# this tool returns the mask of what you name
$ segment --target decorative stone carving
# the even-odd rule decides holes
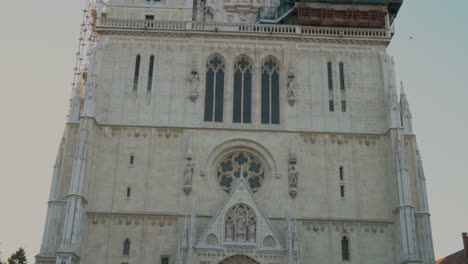
[[[265,238],[263,242],[263,246],[268,248],[272,248],[276,247],[276,243],[273,237],[269,236],[265,237]]]
[[[217,175],[219,183],[223,190],[229,193],[234,184],[241,179],[245,179],[245,181],[248,186],[254,192],[258,191],[262,185],[264,180],[264,167],[258,158],[251,154],[246,152],[237,152],[226,155],[221,161],[217,167]]]
[[[224,6],[225,10],[229,12],[240,13],[253,13],[257,12],[259,7],[263,6],[263,0],[224,0]]]
[[[295,76],[294,72],[290,71],[289,75],[288,73],[287,89],[287,93],[288,101],[290,105],[294,105],[296,102],[296,85]]]
[[[192,188],[192,182],[195,164],[192,160],[192,148],[191,137],[188,138],[186,154],[185,155],[186,163],[184,171],[184,188],[183,188],[185,193],[188,194],[191,192]]]
[[[260,263],[246,256],[242,255],[236,255],[226,259],[219,263],[222,264],[258,264]]]
[[[205,242],[207,245],[214,246],[218,245],[218,241],[217,237],[213,234],[211,234],[206,238]]]
[[[297,189],[299,172],[297,171],[296,166],[297,160],[296,155],[293,150],[293,146],[292,145],[290,146],[289,161],[288,175],[289,185],[289,191],[291,198],[295,198],[297,194]]]
[[[190,94],[189,98],[194,102],[198,99],[199,95],[199,87],[198,89],[200,77],[198,71],[197,66],[197,62],[194,60],[192,63],[190,77],[189,76],[190,88]]]
[[[288,175],[289,175],[289,191],[292,198],[296,197],[297,193],[297,185],[299,172],[296,169],[296,165],[292,164],[290,164],[289,169]]]
[[[185,180],[184,187],[184,192],[187,194],[191,192],[192,188],[192,180],[194,168],[195,164],[191,162],[187,162],[184,171]]]
[[[251,208],[244,204],[239,204],[228,210],[225,219],[225,242],[236,242],[245,243],[249,242],[253,243],[256,242],[257,221],[257,217],[255,213]]]

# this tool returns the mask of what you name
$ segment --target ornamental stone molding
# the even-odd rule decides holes
[[[304,143],[316,144],[317,143],[325,143],[343,145],[341,144],[357,143],[360,145],[371,146],[375,146],[381,141],[382,135],[359,135],[339,134],[335,134],[313,133],[302,133],[301,137]]]

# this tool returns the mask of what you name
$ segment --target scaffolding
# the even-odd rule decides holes
[[[260,9],[257,16],[257,23],[268,23],[272,24],[281,23],[287,17],[291,15],[296,15],[297,23],[301,25],[341,26],[366,27],[372,27],[377,28],[385,26],[385,14],[380,7],[386,7],[390,18],[390,23],[392,23],[404,1],[402,0],[280,0],[277,6],[266,6]],[[362,5],[375,6],[375,10],[360,10],[356,7]],[[332,7],[337,5],[352,6],[352,8],[338,10]],[[325,9],[323,5],[327,6]]]
[[[88,74],[87,75],[90,55],[98,40],[98,36],[95,30],[95,25],[96,27],[98,5],[102,4],[103,0],[84,0],[84,7],[82,11],[82,18],[80,28],[80,32],[78,40],[78,44],[73,72],[72,91],[72,97],[77,95],[83,98]]]

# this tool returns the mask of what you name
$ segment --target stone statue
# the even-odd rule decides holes
[[[191,185],[192,183],[192,178],[195,164],[193,163],[188,162],[186,165],[184,172],[185,178],[185,185]]]
[[[294,198],[297,194],[297,186],[299,173],[296,169],[295,165],[291,165],[290,164],[288,176],[289,174],[289,179],[290,195]]]
[[[226,241],[233,241],[233,223],[232,218],[229,217],[226,222],[226,229],[225,231]]]
[[[287,93],[288,101],[290,105],[294,105],[296,101],[296,91],[295,78],[295,74],[292,72],[290,72],[288,76],[287,87]]]
[[[249,223],[249,234],[248,241],[251,242],[255,242],[256,240],[256,222],[254,218],[250,218]]]
[[[236,240],[240,242],[246,241],[247,222],[246,217],[247,217],[246,214],[245,208],[242,207],[241,206],[237,212],[236,219]]]
[[[191,72],[190,75],[189,80],[191,87],[190,95],[190,99],[194,102],[198,99],[199,95],[199,92],[198,87],[200,78],[199,75],[197,68],[196,62],[195,60],[192,64]]]
[[[184,171],[184,176],[185,180],[184,185],[184,192],[187,194],[191,192],[192,188],[192,180],[195,164],[191,162],[187,162]]]

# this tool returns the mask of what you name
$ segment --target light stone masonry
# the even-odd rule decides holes
[[[420,153],[412,127],[410,106],[403,89],[398,99],[393,60],[385,51],[392,38],[387,20],[384,29],[313,27],[294,25],[255,24],[256,14],[278,7],[279,1],[112,0],[97,10],[96,32],[100,38],[90,55],[83,94],[75,93],[72,97],[68,119],[55,163],[44,236],[36,264],[155,264],[252,264],[284,264],[343,263],[374,264],[435,263],[425,177]],[[222,122],[210,122],[204,113],[212,106],[216,115],[222,102]],[[274,109],[279,109],[279,124],[262,122],[266,110],[274,117]],[[250,122],[238,123],[235,100],[240,100],[242,114],[251,118]],[[268,57],[278,61],[269,78],[265,80]],[[265,87],[270,87],[269,108],[265,109]],[[278,76],[278,105],[275,104],[275,76]],[[237,91],[239,75],[243,74],[240,96]],[[220,58],[215,75],[213,58]],[[243,57],[249,67],[237,63]]]

